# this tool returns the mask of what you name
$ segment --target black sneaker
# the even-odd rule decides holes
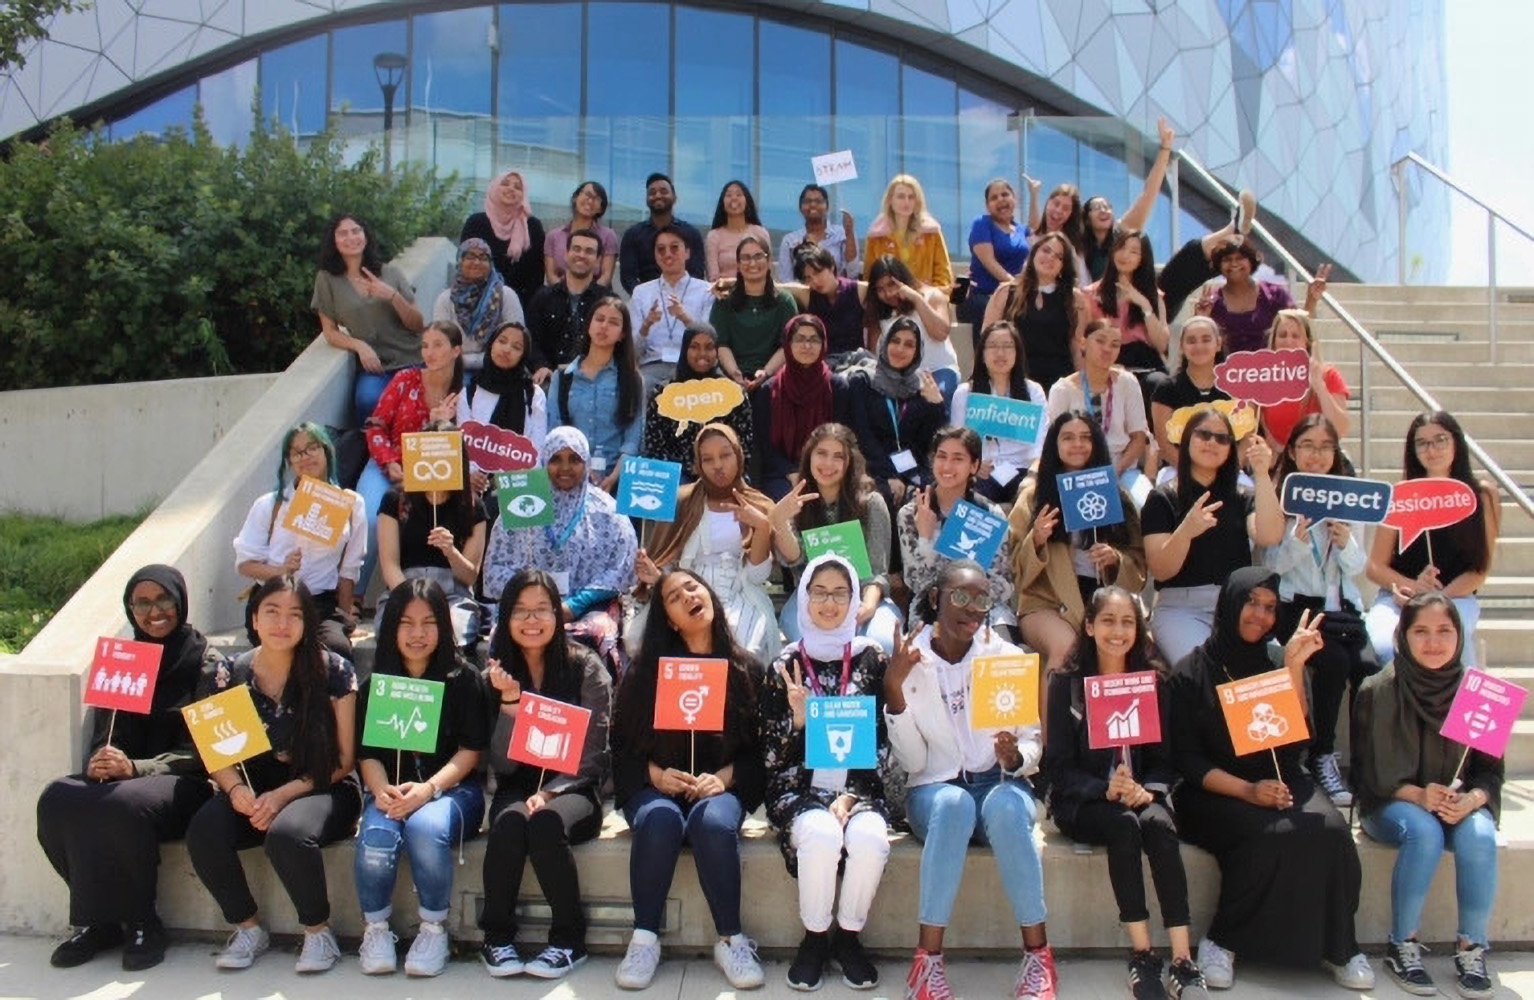
[[[509,940],[504,941],[492,939],[487,937],[480,947],[481,962],[492,977],[499,978],[521,975],[525,970],[525,964],[513,942]]]
[[[1417,940],[1411,939],[1401,943],[1387,942],[1384,964],[1389,973],[1403,991],[1420,996],[1432,996],[1438,993],[1437,987],[1426,970],[1422,958],[1423,948]]]
[[[524,971],[527,975],[543,979],[559,979],[564,977],[587,961],[588,954],[584,947],[564,948],[550,944],[535,959],[525,965]]]
[[[1456,987],[1461,996],[1475,1000],[1483,1000],[1494,995],[1494,986],[1486,968],[1484,957],[1485,945],[1473,945],[1467,948],[1459,948],[1455,953]]]
[[[818,990],[822,985],[823,971],[830,954],[830,932],[814,932],[806,931],[799,945],[793,961],[786,975],[786,982],[793,989],[807,992]]]
[[[858,933],[838,928],[833,939],[833,959],[840,967],[845,985],[856,990],[872,989],[879,984],[879,972],[863,947]]]
[[[1136,1000],[1167,1000],[1168,994],[1162,982],[1162,972],[1163,966],[1161,961],[1152,951],[1137,951],[1131,953],[1128,964],[1129,982],[1132,997]]]
[[[123,970],[132,972],[143,971],[157,966],[164,960],[167,946],[167,936],[163,925],[157,918],[143,923],[129,924],[121,962]]]
[[[87,962],[103,951],[120,945],[123,941],[123,932],[121,926],[114,924],[95,924],[76,929],[71,937],[56,947],[50,958],[51,965],[58,968],[72,968]]]
[[[1174,1000],[1208,1000],[1208,985],[1201,971],[1195,962],[1188,958],[1175,960],[1169,968],[1166,981],[1168,995]]]

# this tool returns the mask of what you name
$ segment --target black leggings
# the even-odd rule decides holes
[[[522,882],[526,859],[531,858],[533,871],[552,909],[548,944],[564,948],[585,947],[586,921],[582,908],[578,873],[571,846],[591,840],[599,833],[603,816],[599,805],[588,796],[577,793],[559,795],[535,813],[529,813],[522,788],[501,787],[492,799],[483,868],[483,906],[478,925],[494,943],[512,943],[517,931],[515,908]]]
[[[1163,295],[1167,317],[1169,321],[1177,315],[1189,294],[1218,274],[1206,256],[1200,239],[1194,239],[1187,242],[1167,261],[1158,277],[1158,285]]]
[[[1311,743],[1310,750],[1313,755],[1328,754],[1334,752],[1337,722],[1345,696],[1350,686],[1354,693],[1371,672],[1362,657],[1367,641],[1361,637],[1357,643],[1347,643],[1323,632],[1323,645],[1309,661]],[[1278,632],[1279,642],[1285,642],[1295,629],[1302,611],[1308,609],[1315,613],[1323,606],[1321,601],[1312,599],[1309,603],[1297,601],[1286,602],[1281,606]],[[1346,609],[1356,615],[1358,610],[1344,601]]]
[[[1190,921],[1186,877],[1175,820],[1171,812],[1163,802],[1157,801],[1138,810],[1131,810],[1122,804],[1104,799],[1082,803],[1068,829],[1061,829],[1075,840],[1107,847],[1110,880],[1123,924],[1146,921],[1149,917],[1142,870],[1142,855],[1149,860],[1164,924],[1168,927],[1187,926]]]
[[[258,908],[247,882],[239,851],[262,845],[273,869],[294,904],[300,922],[307,928],[327,923],[330,913],[322,847],[353,835],[361,810],[361,789],[354,775],[324,791],[303,796],[286,805],[264,833],[251,826],[248,817],[234,810],[227,796],[219,793],[195,814],[187,831],[187,846],[196,872],[232,925],[256,917]]]

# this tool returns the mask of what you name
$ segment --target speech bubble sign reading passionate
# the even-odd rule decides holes
[[[1402,552],[1426,531],[1453,525],[1473,514],[1478,504],[1476,493],[1470,486],[1458,480],[1449,478],[1428,477],[1399,481],[1393,488],[1389,511],[1383,522],[1399,531],[1398,548]]]
[[[1305,517],[1314,522],[1328,519],[1365,524],[1379,523],[1385,520],[1390,510],[1392,484],[1383,481],[1319,474],[1292,473],[1284,479],[1281,495],[1281,507],[1285,514]]]
[[[1262,406],[1271,406],[1281,402],[1302,400],[1309,390],[1310,356],[1304,349],[1293,348],[1280,350],[1235,351],[1214,369],[1216,385],[1236,400],[1248,400]]]

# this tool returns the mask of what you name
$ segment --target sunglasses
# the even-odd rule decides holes
[[[1228,433],[1200,428],[1192,432],[1194,438],[1207,443],[1213,443],[1230,446],[1234,438]]]

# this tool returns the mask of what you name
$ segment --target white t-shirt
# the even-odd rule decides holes
[[[1085,400],[1079,383],[1082,376],[1080,372],[1056,382],[1049,391],[1047,407],[1048,416],[1051,423],[1061,414],[1074,409],[1086,410],[1096,416],[1103,426],[1112,460],[1116,464],[1135,432],[1149,433],[1142,393],[1134,374],[1114,366],[1107,390],[1091,405]]]

